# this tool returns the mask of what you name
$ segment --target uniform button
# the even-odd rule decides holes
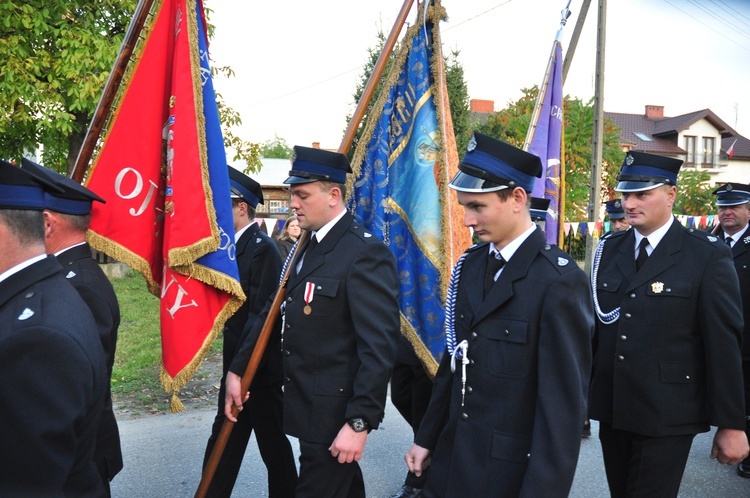
[[[341,394],[342,392],[343,394],[344,390],[343,388],[339,388],[338,390]]]
[[[608,288],[608,284],[606,282],[601,285],[606,288],[607,286]]]
[[[666,292],[671,292],[671,288],[666,288],[666,290],[665,288]]]
[[[26,299],[30,298],[34,296],[34,291],[29,291],[25,296]]]
[[[290,383],[291,381],[292,380],[288,377],[286,377],[285,380],[286,383]]]
[[[467,386],[466,388],[466,392],[469,394],[471,394],[473,392],[473,388],[471,386]]]
[[[478,336],[476,332],[472,332],[471,335],[472,338],[474,339],[478,338],[476,337]]]
[[[627,336],[625,335],[621,335],[620,338],[621,341],[625,341],[627,340]]]
[[[504,335],[507,336],[510,334],[509,330],[505,329],[507,330],[504,330]]]
[[[465,315],[461,314],[459,315],[462,320],[464,317],[464,316]]]
[[[629,313],[625,313],[624,317],[627,319],[629,319],[633,316]]]
[[[317,291],[318,290],[320,290],[323,288],[320,286],[316,286]]]
[[[292,298],[291,296],[287,298],[287,302],[292,302]]]
[[[470,365],[474,365],[475,361],[472,359],[469,360]]]
[[[287,351],[286,349],[285,354],[287,357],[291,355],[291,353],[288,349]]]
[[[635,293],[631,293],[629,297],[632,299],[633,299],[637,296],[636,295]]]
[[[686,380],[690,380],[690,376],[688,375],[686,375]]]
[[[466,413],[462,413],[461,415],[461,419],[463,420],[467,420],[468,418],[468,414]]]
[[[527,453],[526,457],[528,458],[526,459],[530,459],[530,455],[531,457],[530,453]]]
[[[290,324],[286,324],[286,328],[287,330],[291,328],[291,325]]]
[[[621,362],[625,360],[624,356],[620,355],[617,358],[617,360]]]

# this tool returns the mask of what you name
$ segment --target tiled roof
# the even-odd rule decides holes
[[[630,114],[605,112],[605,119],[611,120],[620,130],[620,143],[629,145],[632,150],[671,155],[687,153],[682,148],[675,144],[677,134],[687,129],[702,118],[714,125],[722,136],[722,149],[725,153],[735,138],[739,138],[735,148],[733,158],[742,157],[750,157],[750,141],[741,136],[709,109],[704,109],[675,117],[649,118],[642,114]],[[646,136],[652,140],[645,140],[638,135]]]
[[[725,155],[734,142],[733,154],[732,159],[750,160],[750,139],[738,135],[733,137],[723,138],[721,142],[721,150]]]
[[[642,115],[604,112],[605,119],[611,120],[613,124],[620,128],[620,139],[621,143],[630,145],[633,150],[661,154],[685,154],[684,150],[666,139],[655,136],[655,126],[657,122]],[[650,141],[644,140],[635,133],[642,134],[653,139]]]

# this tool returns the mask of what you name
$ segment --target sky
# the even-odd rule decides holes
[[[404,0],[289,0],[282,2],[236,0],[204,0],[216,29],[210,48],[213,66],[230,66],[236,75],[232,78],[216,77],[215,87],[228,104],[240,113],[243,123],[237,132],[243,139],[260,143],[280,136],[291,146],[320,142],[322,148],[337,149],[343,137],[347,115],[354,111],[353,93],[361,79],[369,48],[376,47],[378,31],[389,34]],[[607,2],[605,60],[604,109],[608,112],[643,114],[646,105],[661,105],[669,117],[709,108],[738,133],[750,138],[750,0],[612,0]],[[440,24],[444,55],[457,49],[471,99],[493,100],[497,111],[523,96],[520,89],[540,85],[567,0],[441,0],[449,20]],[[594,96],[598,0],[592,1],[564,88],[565,94],[587,101]],[[562,45],[565,57],[584,0],[570,0],[571,14],[563,30]],[[407,21],[415,22],[416,0]]]

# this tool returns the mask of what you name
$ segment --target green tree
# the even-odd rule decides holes
[[[566,96],[563,103],[564,115],[565,216],[567,220],[585,219],[589,202],[589,188],[591,176],[592,137],[594,112],[593,101],[586,102]],[[510,103],[508,107],[492,115],[484,124],[477,126],[479,131],[519,147],[523,146],[538,92],[538,86],[533,87],[522,89],[522,96],[518,101]],[[605,121],[604,136],[602,179],[602,198],[608,199],[613,197],[617,171],[624,155],[619,146],[619,130],[609,121]]]
[[[383,32],[381,27],[377,34],[377,41],[375,46],[368,49],[368,57],[363,67],[363,72],[353,94],[354,104],[358,105],[370,77],[374,69],[381,52],[382,52],[387,38]],[[365,124],[374,104],[382,90],[383,84],[390,70],[394,54],[398,50],[397,45],[390,55],[385,68],[378,82],[377,82],[373,96],[368,105],[359,124],[349,151],[346,153],[350,160],[351,160],[357,145],[361,136],[364,131]],[[343,137],[353,116],[352,114],[347,114],[346,119],[346,126],[342,133]]]
[[[464,76],[464,70],[462,65],[459,60],[460,51],[451,49],[451,53],[446,58],[445,70],[447,91],[449,96],[449,102],[455,137],[459,156],[462,156],[466,149],[472,133],[472,129],[470,109],[470,102],[467,85]]]
[[[715,197],[712,195],[713,189],[710,185],[710,176],[708,172],[704,171],[681,171],[678,178],[678,193],[677,198],[673,207],[673,212],[677,214],[696,215],[705,215],[714,214],[716,210],[715,205]]]
[[[293,151],[289,146],[286,140],[275,135],[274,139],[268,140],[261,145],[261,155],[265,158],[273,158],[286,159],[291,158]]]
[[[0,56],[3,66],[0,76],[0,157],[15,159],[42,146],[42,159],[46,166],[61,171],[71,172],[88,127],[136,6],[136,0],[70,0],[63,2],[51,2],[47,0],[0,0]],[[220,112],[224,126],[225,142],[250,163],[260,148],[236,138],[230,128],[240,123],[240,117],[220,100]]]

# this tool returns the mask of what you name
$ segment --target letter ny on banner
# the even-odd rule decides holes
[[[166,390],[173,394],[171,411],[179,411],[183,406],[175,395],[193,375],[225,322],[244,301],[236,265],[229,185],[225,154],[208,59],[207,43],[202,2],[198,0],[156,0],[120,86],[86,184],[108,201],[94,209],[88,237],[92,246],[127,264],[144,275],[150,291],[160,298],[162,353],[161,380]]]

